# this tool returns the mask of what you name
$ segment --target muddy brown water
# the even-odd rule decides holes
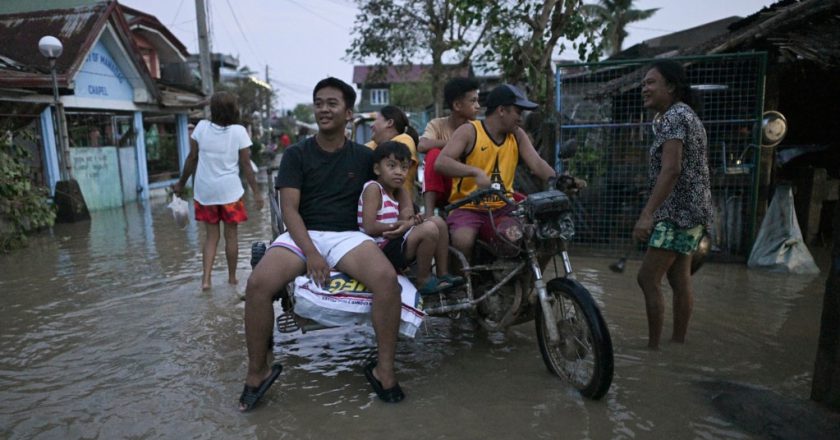
[[[374,351],[373,332],[364,326],[277,336],[276,357],[286,369],[255,411],[243,416],[235,407],[246,369],[242,309],[235,287],[227,286],[223,258],[217,257],[212,291],[200,291],[202,229],[194,221],[184,229],[176,228],[162,198],[143,205],[92,213],[91,222],[60,226],[31,240],[31,246],[0,258],[0,439],[122,438],[423,439],[691,438],[712,439],[785,438],[762,430],[765,423],[744,407],[789,402],[830,425],[828,433],[837,420],[808,404],[825,276],[794,276],[747,270],[744,265],[708,263],[695,277],[695,310],[686,345],[665,344],[660,352],[646,351],[646,324],[642,296],[633,279],[640,262],[629,260],[624,275],[609,272],[610,259],[572,255],[578,278],[599,302],[613,337],[616,376],[609,392],[602,401],[589,401],[546,370],[539,353],[532,322],[517,326],[504,333],[487,334],[467,320],[428,319],[416,340],[400,340],[397,372],[408,397],[402,404],[390,405],[378,401],[363,377],[362,364]],[[269,237],[268,212],[252,212],[252,219],[240,228],[239,290],[247,279],[250,242]],[[663,338],[670,337],[670,310]]]

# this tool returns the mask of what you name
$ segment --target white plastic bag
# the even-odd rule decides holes
[[[295,279],[295,314],[327,326],[339,326],[359,324],[371,325],[370,314],[373,296],[364,285],[340,272],[331,272],[330,284],[324,288],[318,286],[306,276],[300,276]],[[401,309],[399,333],[412,339],[426,315],[421,309],[422,303],[416,289],[405,276],[397,276],[402,290],[401,295],[402,305]]]
[[[172,212],[175,222],[177,226],[182,228],[186,226],[189,222],[189,212],[188,203],[177,195],[173,194],[172,202],[167,206]]]
[[[748,260],[748,268],[763,268],[776,272],[802,274],[818,274],[819,270],[803,239],[795,213],[792,189],[789,185],[779,185],[766,213]]]

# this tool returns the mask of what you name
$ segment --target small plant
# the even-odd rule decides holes
[[[0,253],[6,253],[15,248],[26,246],[27,242],[27,235],[32,232],[54,224],[56,214],[54,206],[48,202],[49,193],[47,188],[32,184],[29,176],[30,167],[29,162],[30,154],[26,149],[16,146],[4,137],[0,142]]]

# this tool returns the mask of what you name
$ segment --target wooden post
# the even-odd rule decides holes
[[[811,399],[821,403],[835,410],[840,411],[840,202],[834,209],[832,233],[833,239],[833,247],[830,271],[826,284],[821,321],[820,333],[811,393]]]

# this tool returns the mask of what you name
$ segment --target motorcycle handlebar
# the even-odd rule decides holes
[[[451,204],[447,205],[444,209],[447,214],[453,210],[461,207],[467,204],[475,202],[491,195],[496,195],[508,205],[515,206],[516,204],[506,196],[505,192],[499,189],[491,188],[485,188],[476,191],[467,197]]]

